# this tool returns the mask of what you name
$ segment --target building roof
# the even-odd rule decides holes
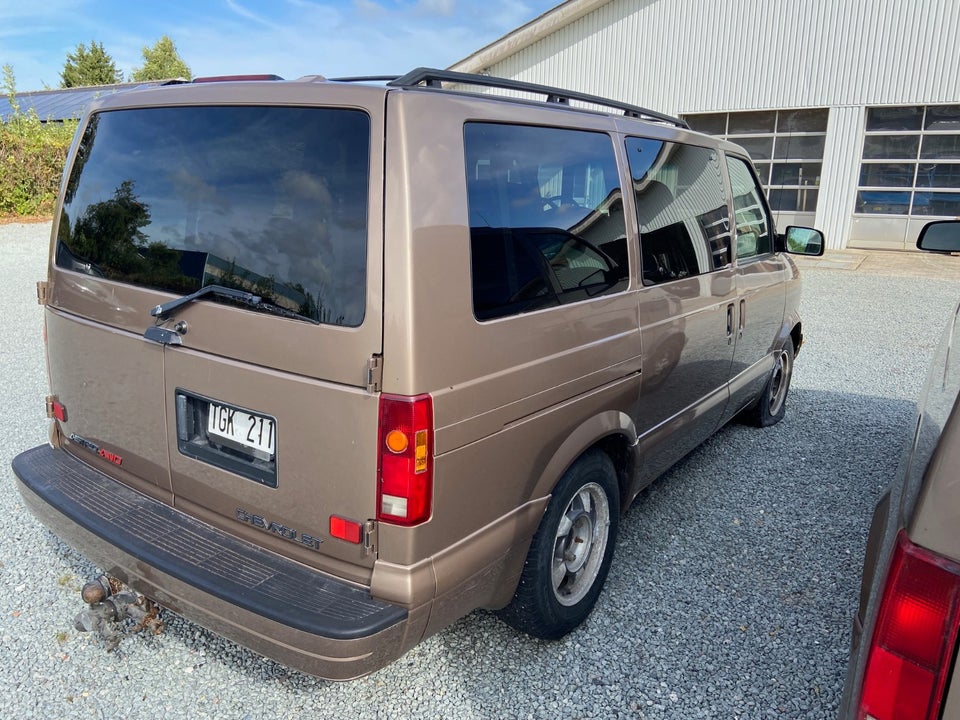
[[[15,99],[22,112],[34,111],[41,121],[61,121],[79,118],[90,103],[107,94],[123,92],[148,87],[162,85],[177,81],[166,80],[84,87],[16,93]],[[7,96],[0,96],[0,121],[5,121],[14,113]]]
[[[611,0],[567,0],[532,20],[450,66],[449,70],[471,73],[481,73],[505,58],[522,50],[563,27],[571,24],[599,7],[611,2]]]

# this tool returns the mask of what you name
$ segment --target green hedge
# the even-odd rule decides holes
[[[50,215],[53,211],[68,150],[77,126],[76,121],[43,123],[33,112],[23,113],[16,107],[13,115],[6,123],[0,122],[0,216],[27,216]]]

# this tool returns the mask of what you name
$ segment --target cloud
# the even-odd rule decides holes
[[[233,0],[225,0],[227,7],[238,16],[269,28],[278,28],[276,24],[265,19],[253,12]]]
[[[373,0],[353,0],[353,4],[359,13],[364,17],[373,19],[382,17],[388,13],[387,9]]]
[[[455,0],[418,0],[416,8],[419,12],[429,15],[435,15],[443,17],[453,17],[455,8]]]

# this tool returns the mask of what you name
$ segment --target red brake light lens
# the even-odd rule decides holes
[[[380,396],[379,415],[378,467],[378,520],[406,526],[416,525],[429,519],[432,511],[433,437],[433,418],[432,399],[429,395],[407,396],[384,394]]]
[[[858,718],[874,718],[878,720],[932,720],[938,717],[943,692],[950,668],[960,620],[960,566],[916,545],[901,530],[892,558],[864,677]]]

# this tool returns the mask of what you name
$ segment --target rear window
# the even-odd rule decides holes
[[[69,179],[58,235],[57,266],[109,279],[184,295],[211,283],[251,291],[272,303],[326,324],[360,326],[365,312],[370,120],[362,111],[326,108],[228,106],[138,109],[104,112],[93,116],[83,136]]]

